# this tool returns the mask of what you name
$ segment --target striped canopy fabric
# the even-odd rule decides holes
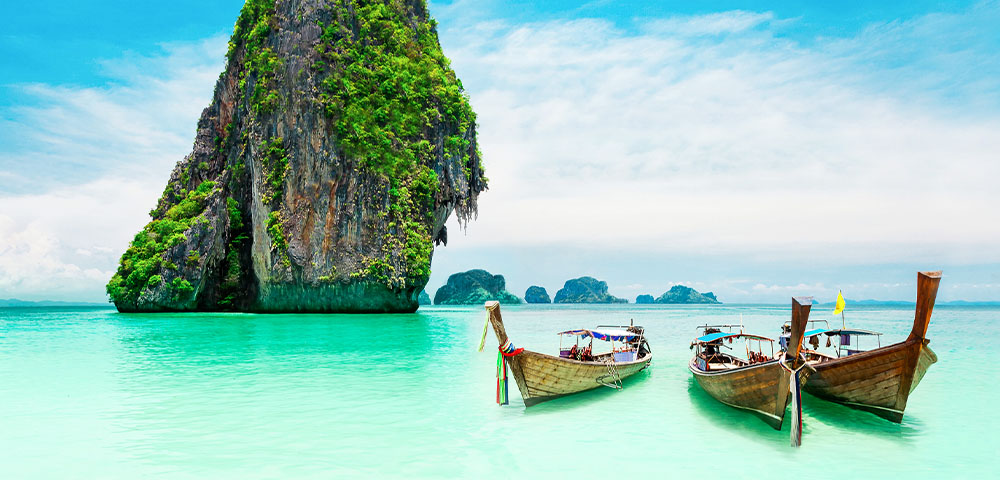
[[[615,341],[632,340],[636,339],[638,335],[624,330],[610,329],[593,330],[589,329],[577,329],[563,332],[560,332],[560,335],[574,335],[584,337],[590,337],[604,341]]]

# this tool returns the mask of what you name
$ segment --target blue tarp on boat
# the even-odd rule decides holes
[[[639,337],[638,335],[624,330],[608,329],[597,330],[585,329],[578,329],[562,332],[560,332],[560,335],[576,335],[584,337],[591,337],[599,340],[608,341],[614,341],[633,340]]]
[[[743,337],[751,339],[770,341],[774,342],[773,339],[761,336],[743,333],[719,332],[705,335],[696,339],[696,343],[707,343],[730,337]]]
[[[836,329],[824,331],[828,336],[841,335],[881,335],[881,333],[877,332],[861,330]]]

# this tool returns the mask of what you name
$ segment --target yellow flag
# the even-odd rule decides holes
[[[844,310],[846,305],[842,292],[839,291],[834,312],[833,311],[833,315],[841,314]]]

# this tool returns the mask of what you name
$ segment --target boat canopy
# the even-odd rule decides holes
[[[842,335],[882,335],[882,333],[872,331],[849,329],[833,329],[822,332],[829,336]]]
[[[584,337],[591,337],[599,340],[608,341],[621,341],[626,340],[630,341],[639,337],[639,335],[628,331],[616,329],[577,329],[558,333],[561,335],[572,335]]]
[[[829,330],[826,329],[813,329],[815,330],[810,330],[805,332],[803,336],[806,338],[825,333]]]
[[[713,333],[699,337],[695,341],[695,343],[710,343],[722,339],[740,337],[773,342],[775,340],[765,337],[751,334],[743,333],[721,332]]]

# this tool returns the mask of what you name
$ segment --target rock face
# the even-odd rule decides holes
[[[476,138],[476,118],[461,85],[441,51],[434,22],[428,15],[425,0],[370,2],[350,0],[246,0],[230,42],[227,64],[216,85],[213,100],[199,120],[193,152],[177,164],[147,226],[134,237],[106,291],[120,311],[182,311],[205,310],[339,312],[412,312],[418,307],[418,296],[428,280],[434,244],[447,242],[446,221],[453,211],[465,223],[476,213],[478,194],[486,189]]]
[[[645,294],[636,296],[635,304],[651,304],[655,303],[655,299],[652,295]]]
[[[656,303],[665,304],[720,304],[713,292],[708,292],[703,294],[698,292],[692,288],[680,285],[674,285],[672,288],[656,299]]]
[[[553,303],[545,288],[538,286],[531,286],[526,291],[524,299],[526,303],[533,304],[538,304],[545,303],[543,304]]]
[[[505,290],[505,278],[501,275],[493,275],[484,270],[478,269],[454,274],[449,277],[446,284],[437,290],[434,299],[434,305],[481,305],[487,301],[494,300],[498,301],[502,304],[521,304],[521,299]]]
[[[608,287],[606,282],[598,280],[592,277],[587,276],[566,281],[563,288],[558,291],[554,299],[554,303],[627,303],[626,299],[619,298],[608,294]]]
[[[432,305],[432,301],[429,295],[425,290],[422,290],[419,295],[418,298],[418,304],[421,305]]]

